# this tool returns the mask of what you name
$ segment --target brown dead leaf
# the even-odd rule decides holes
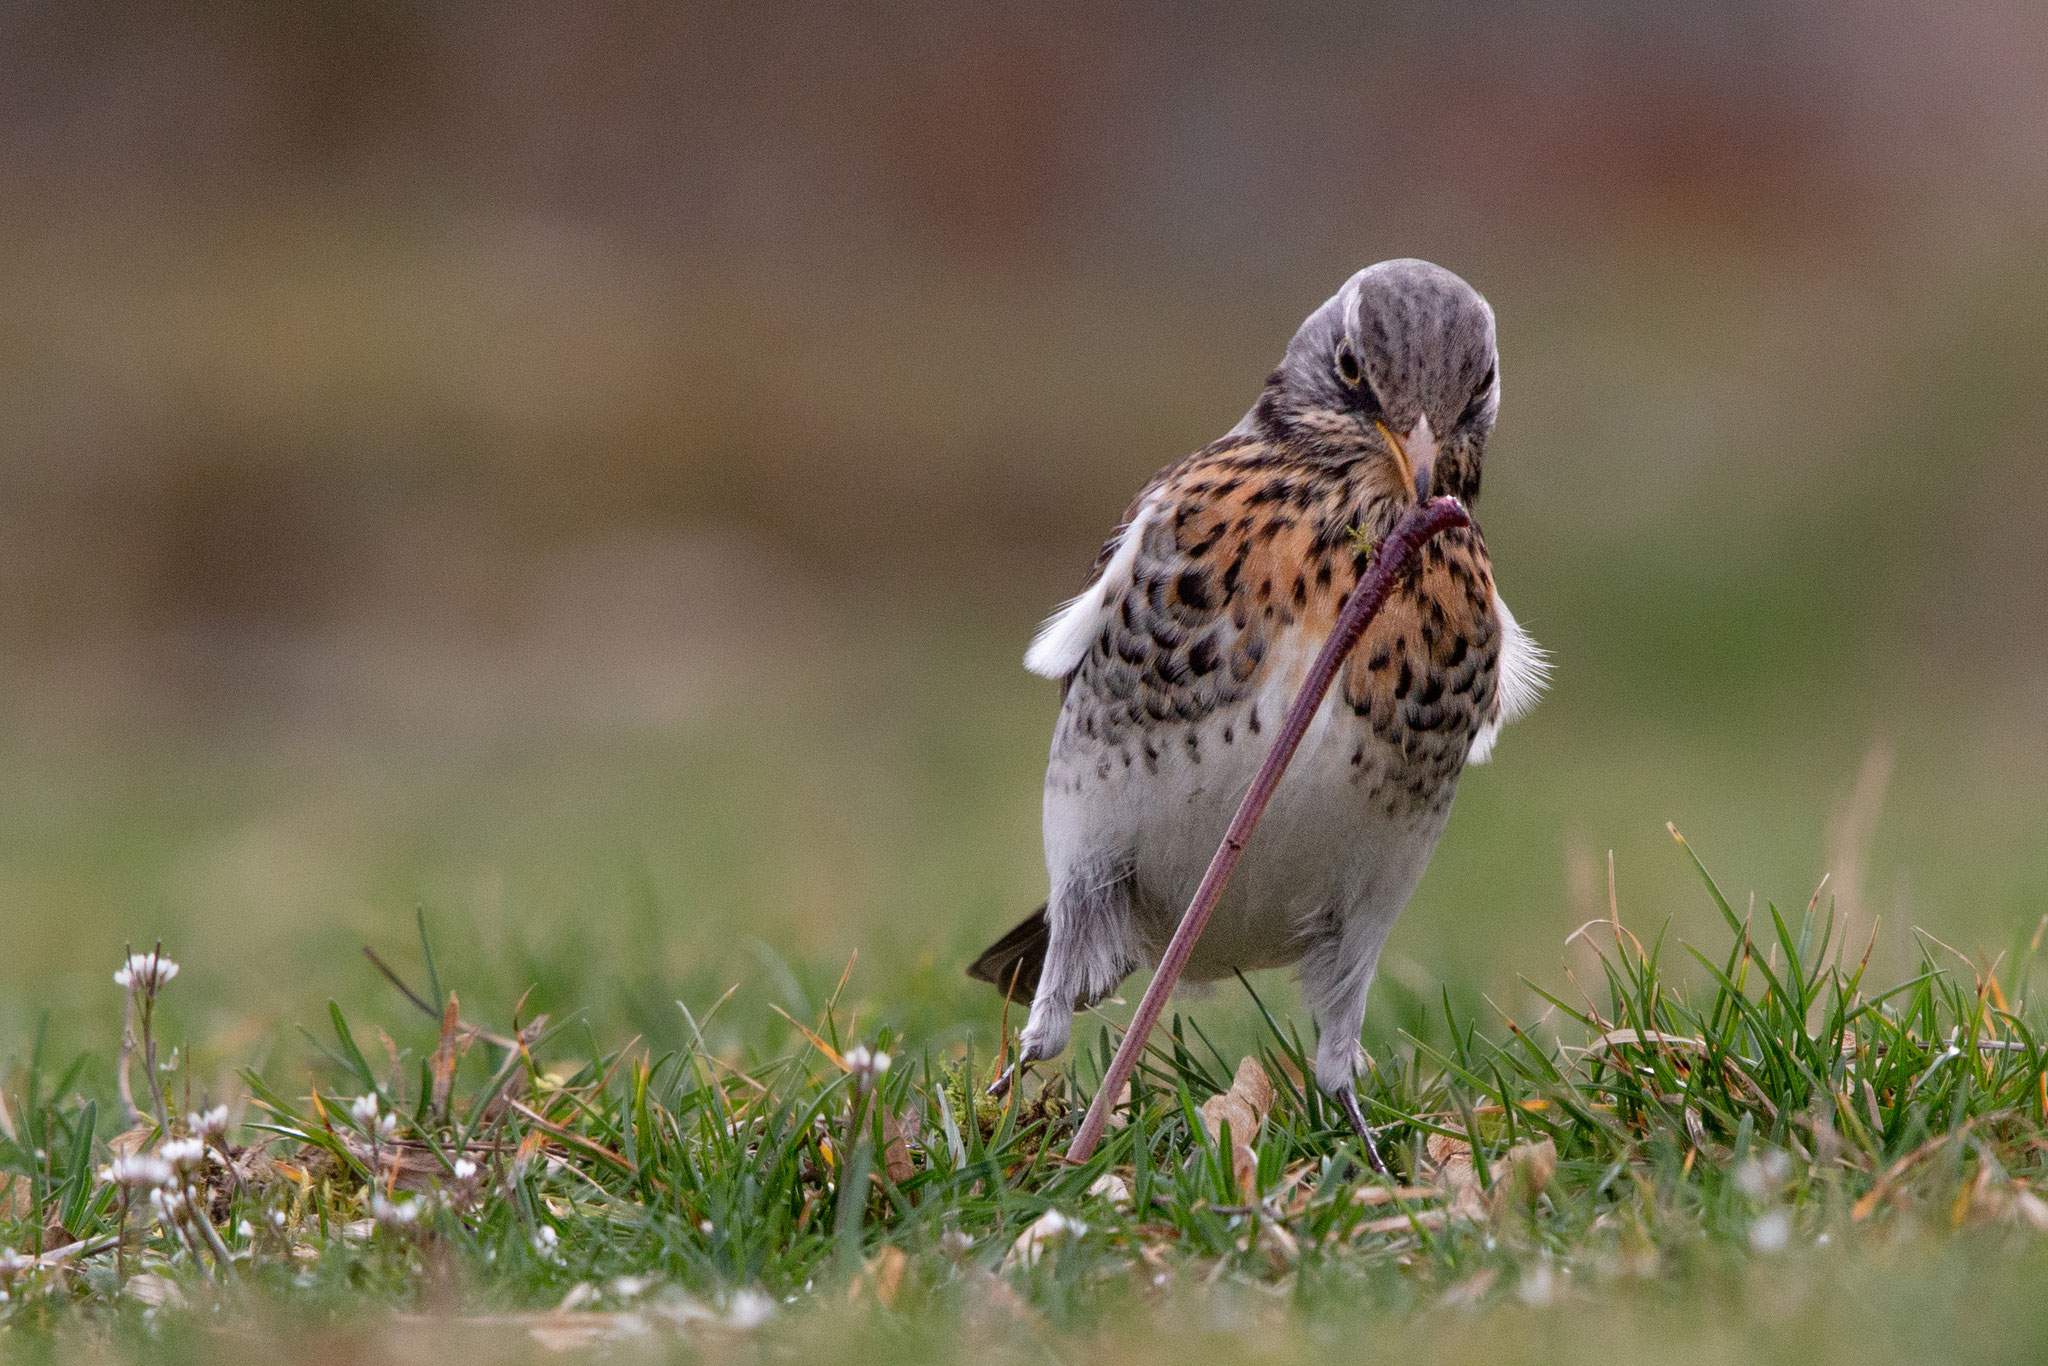
[[[1275,1086],[1256,1056],[1247,1056],[1241,1061],[1229,1090],[1205,1101],[1201,1109],[1202,1120],[1212,1138],[1220,1141],[1223,1124],[1229,1124],[1232,1145],[1231,1162],[1239,1194],[1246,1200],[1256,1199],[1257,1159],[1255,1147],[1260,1130],[1275,1100]]]
[[[1448,1220],[1448,1213],[1443,1207],[1413,1212],[1409,1214],[1400,1214],[1363,1222],[1354,1229],[1354,1234],[1384,1234],[1405,1233],[1417,1228],[1432,1230],[1442,1228]]]
[[[149,1271],[128,1276],[122,1287],[123,1292],[153,1308],[182,1308],[186,1301],[179,1284],[167,1277]]]
[[[457,1029],[459,1022],[459,1001],[455,993],[450,991],[443,1014],[439,1040],[429,1062],[431,1078],[431,1105],[434,1112],[445,1116],[448,1112],[454,1076],[460,1057],[457,1041]]]
[[[115,1157],[132,1156],[142,1151],[157,1134],[155,1123],[145,1121],[111,1137],[107,1142],[110,1155]]]
[[[893,1112],[885,1110],[882,1117],[883,1139],[883,1167],[889,1179],[900,1187],[911,1179],[915,1170],[898,1116]]]
[[[1443,1308],[1470,1308],[1478,1306],[1498,1277],[1498,1268],[1488,1267],[1454,1284],[1445,1291],[1437,1303]]]
[[[1554,1141],[1547,1137],[1540,1141],[1518,1144],[1494,1162],[1491,1169],[1492,1185],[1487,1202],[1492,1213],[1497,1216],[1511,1209],[1526,1209],[1542,1192],[1556,1169],[1557,1155]]]
[[[1464,1138],[1433,1132],[1425,1141],[1425,1165],[1432,1180],[1442,1188],[1447,1198],[1446,1212],[1452,1217],[1478,1219],[1484,1215],[1484,1205],[1469,1143]]]
[[[866,1263],[848,1287],[847,1301],[851,1304],[859,1304],[871,1296],[884,1308],[893,1308],[901,1289],[908,1259],[900,1248],[892,1246],[884,1248]]]
[[[1275,1271],[1285,1271],[1299,1260],[1300,1253],[1297,1239],[1277,1220],[1261,1219],[1255,1246],[1264,1254]]]
[[[1354,1203],[1366,1205],[1385,1204],[1393,1201],[1414,1202],[1433,1200],[1442,1197],[1444,1192],[1441,1188],[1430,1186],[1410,1186],[1406,1187],[1358,1187],[1351,1196]]]
[[[1122,1129],[1128,1125],[1128,1108],[1131,1097],[1131,1083],[1127,1080],[1120,1089],[1109,1115],[1106,1127],[1111,1130]]]
[[[1529,1205],[1541,1193],[1554,1173],[1557,1158],[1554,1142],[1547,1138],[1539,1142],[1518,1144],[1490,1164],[1491,1190],[1481,1189],[1469,1143],[1462,1137],[1432,1133],[1425,1142],[1426,1167],[1447,1198],[1446,1211],[1452,1218],[1479,1219]]]

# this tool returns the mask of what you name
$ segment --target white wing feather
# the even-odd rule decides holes
[[[1493,604],[1504,633],[1499,667],[1498,704],[1494,715],[1475,736],[1468,754],[1469,764],[1487,763],[1503,726],[1525,714],[1536,704],[1548,681],[1552,666],[1547,652],[1525,631],[1496,592]]]
[[[1155,512],[1155,504],[1148,500],[1128,523],[1101,575],[1081,594],[1063,605],[1042,624],[1023,660],[1028,671],[1048,678],[1063,679],[1077,668],[1098,635],[1108,608],[1130,584],[1144,533]]]

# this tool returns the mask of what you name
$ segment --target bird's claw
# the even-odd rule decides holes
[[[1008,1095],[1017,1074],[1020,1064],[1013,1062],[1000,1073],[987,1089],[986,1093],[990,1098],[1001,1099]]]
[[[1354,1086],[1346,1085],[1336,1092],[1336,1096],[1352,1129],[1363,1145],[1366,1157],[1374,1171],[1383,1176],[1392,1176],[1379,1153],[1371,1130],[1365,1121]]]

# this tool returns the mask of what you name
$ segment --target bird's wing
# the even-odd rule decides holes
[[[1547,684],[1552,667],[1549,654],[1525,631],[1496,591],[1492,602],[1503,631],[1496,704],[1492,715],[1474,738],[1466,762],[1479,765],[1488,761],[1503,726],[1527,713],[1534,706]]]
[[[1104,624],[1106,616],[1130,586],[1146,528],[1154,517],[1155,505],[1148,491],[1135,505],[1098,558],[1097,572],[1087,588],[1055,611],[1042,624],[1024,658],[1025,667],[1035,674],[1057,680],[1066,679],[1079,665]]]

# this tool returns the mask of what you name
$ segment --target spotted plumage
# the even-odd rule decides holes
[[[1461,279],[1428,263],[1398,260],[1361,272],[1304,323],[1252,409],[1229,435],[1161,471],[1140,493],[1100,554],[1090,587],[1047,622],[1025,659],[1030,669],[1062,681],[1062,704],[1045,781],[1044,825],[1051,894],[1047,906],[988,951],[971,971],[1033,1000],[1021,1052],[1027,1062],[1063,1049],[1075,1007],[1105,995],[1163,949],[1312,661],[1379,541],[1413,502],[1437,492],[1474,502],[1500,390],[1491,309]],[[1316,1074],[1360,1124],[1352,1095],[1364,1001],[1382,943],[1434,850],[1465,764],[1486,759],[1501,725],[1533,701],[1545,666],[1500,599],[1478,525],[1438,536],[1411,564],[1337,678],[1191,960],[1195,980],[1296,963],[1320,1031]]]

